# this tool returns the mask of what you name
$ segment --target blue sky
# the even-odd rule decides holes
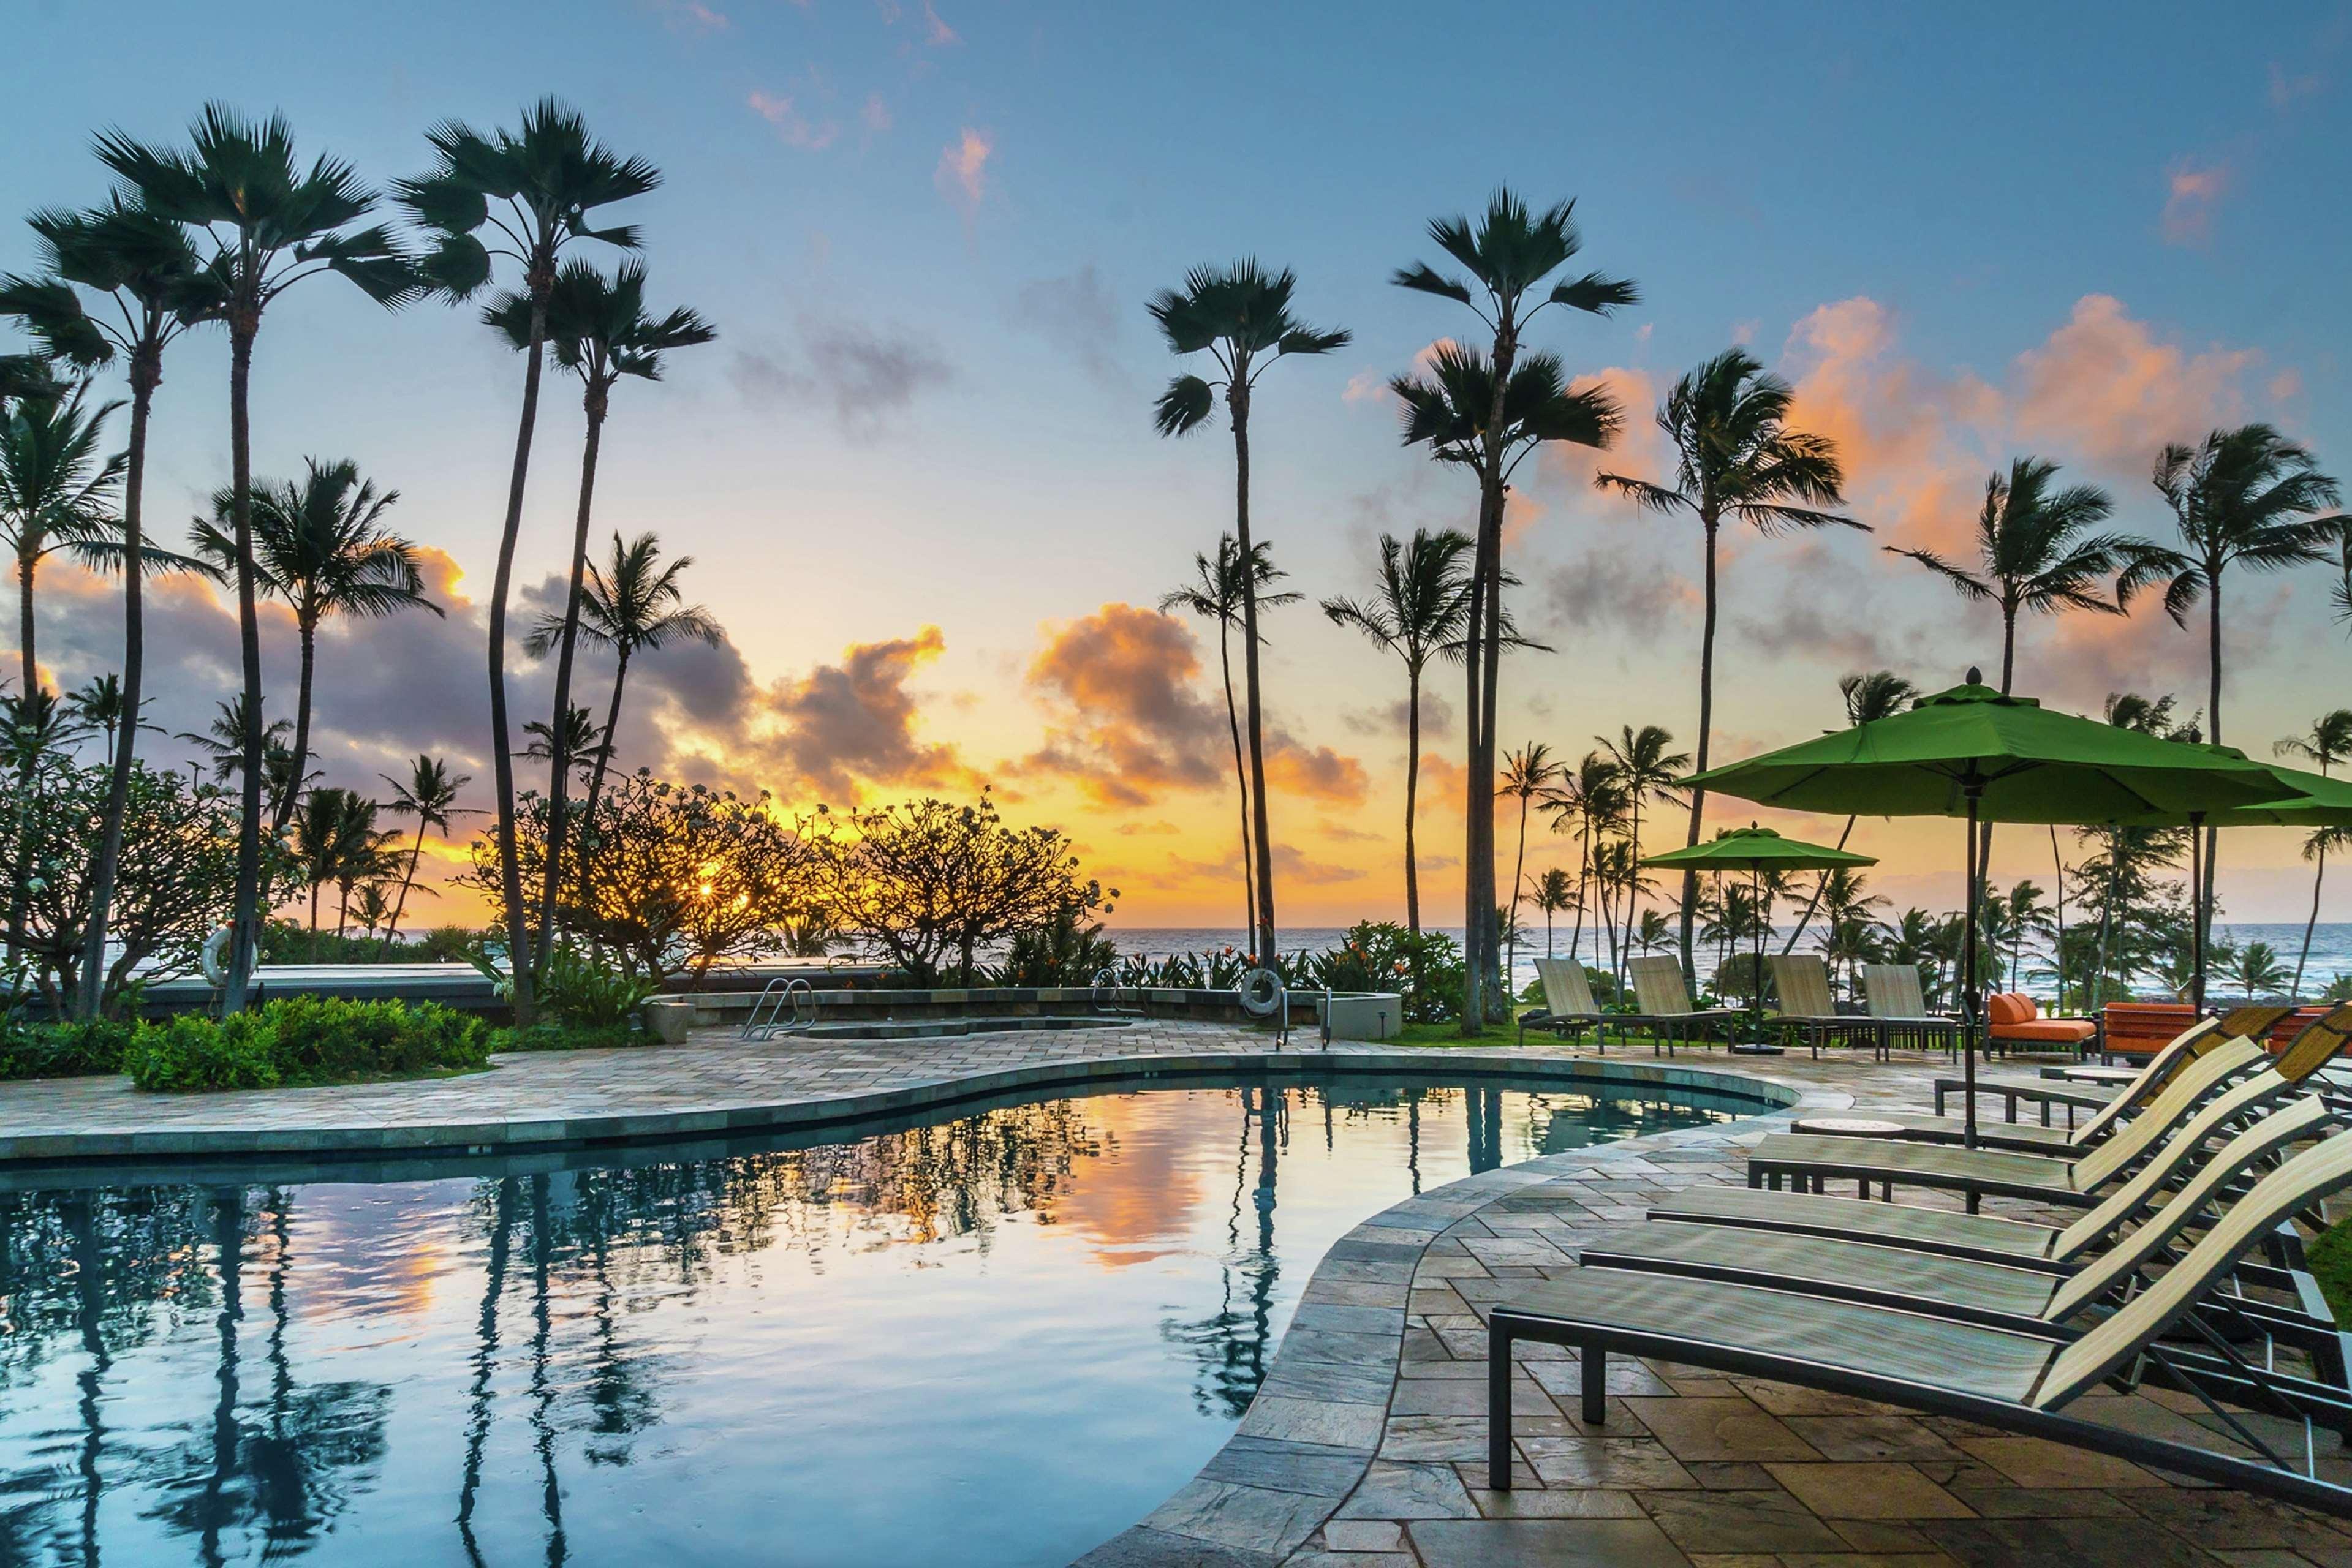
[[[1591,266],[1638,279],[1645,301],[1610,322],[1553,321],[1544,341],[1627,399],[1633,433],[1612,466],[1654,460],[1647,412],[1680,371],[1737,340],[1801,385],[1801,405],[1849,444],[1853,508],[1880,536],[1738,546],[1727,569],[1722,750],[1780,742],[1836,721],[1835,676],[1885,664],[1934,686],[1997,654],[1989,623],[1874,545],[1952,541],[1992,465],[2034,451],[2115,490],[2120,527],[2162,537],[2169,525],[2143,476],[2155,446],[2238,418],[2271,417],[2352,469],[2343,279],[2352,13],[2340,5],[2273,6],[2251,22],[2185,6],[1909,8],[1216,6],[993,6],[952,0],[622,0],[570,6],[246,7],[31,3],[16,6],[0,85],[12,110],[0,209],[89,201],[103,189],[87,140],[101,125],[170,138],[206,98],[289,113],[305,141],[383,181],[421,169],[434,120],[510,122],[524,99],[555,91],[669,179],[625,214],[646,230],[655,299],[699,308],[724,335],[618,399],[599,486],[599,520],[695,554],[694,591],[730,627],[728,658],[652,667],[632,741],[646,763],[772,785],[792,800],[996,782],[1029,814],[1067,822],[1147,924],[1208,917],[1232,902],[1213,649],[1142,617],[1229,521],[1230,449],[1221,433],[1160,442],[1148,403],[1170,369],[1141,301],[1192,264],[1252,252],[1299,270],[1302,314],[1357,332],[1349,350],[1275,372],[1257,416],[1258,524],[1309,596],[1361,591],[1378,532],[1468,521],[1463,481],[1398,448],[1381,381],[1469,318],[1384,280],[1428,251],[1422,227],[1507,182],[1536,200],[1577,197]],[[290,296],[264,329],[256,382],[257,465],[265,475],[341,454],[404,491],[400,524],[467,575],[446,586],[477,608],[490,563],[520,369],[464,312],[424,306],[390,318],[326,281]],[[1696,539],[1591,492],[1589,461],[1533,473],[1513,546],[1527,615],[1561,652],[1513,669],[1506,733],[1573,754],[1623,723],[1695,724]],[[1274,623],[1269,703],[1303,761],[1276,812],[1300,918],[1394,912],[1399,682],[1367,649],[1302,608]],[[323,698],[329,769],[351,783],[426,745],[486,772],[457,616],[330,650]],[[2252,587],[2233,637],[2229,737],[2256,748],[2345,699],[2346,641],[2326,621],[2325,572]],[[2117,686],[2202,693],[2197,642],[2147,619],[2032,636],[2021,685],[2079,709]],[[174,520],[226,476],[224,346],[195,339],[167,367],[150,506]],[[523,558],[527,582],[558,563],[578,457],[577,403],[558,392],[542,423]],[[2242,917],[2295,914],[2307,894],[2291,836],[2246,835],[2223,888]],[[1958,882],[1931,829],[1871,826],[1896,904],[1948,900]],[[211,622],[192,599],[166,692],[183,728],[228,686]],[[59,676],[79,681],[112,657],[102,594],[54,597]],[[1440,800],[1423,837],[1440,861],[1460,821]],[[32,261],[22,229],[0,232],[0,268]],[[1110,761],[1122,737],[1151,752],[1141,768]]]

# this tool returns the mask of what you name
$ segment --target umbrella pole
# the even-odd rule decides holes
[[[1765,943],[1765,911],[1761,897],[1761,865],[1751,866],[1751,898],[1756,928],[1754,958],[1751,976],[1753,1008],[1752,1042],[1760,1047],[1765,1043],[1762,1034],[1763,1005],[1763,954]]]
[[[1977,857],[1981,783],[1970,783],[1964,787],[1967,809],[1966,893],[1961,995],[1965,1099],[1964,1147],[1975,1148],[1978,1139],[1976,1089],[1976,1043],[1975,1022],[1978,1013],[1977,984],[1979,906]],[[1969,1212],[1976,1210],[1975,1193],[1970,1193]]]
[[[2192,965],[2191,986],[2192,1022],[2204,1016],[2206,987],[2206,931],[2209,911],[2205,899],[2205,883],[2201,862],[2204,839],[2203,826],[2205,812],[2191,812],[2189,819],[2190,826],[2192,913]]]

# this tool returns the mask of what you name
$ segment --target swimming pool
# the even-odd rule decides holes
[[[1270,1077],[1150,1081],[962,1103],[919,1117],[756,1140],[437,1162],[416,1179],[362,1180],[352,1166],[208,1169],[200,1185],[104,1185],[105,1176],[0,1196],[0,1563],[246,1562],[299,1554],[314,1563],[1061,1563],[1132,1523],[1193,1475],[1240,1420],[1318,1259],[1358,1221],[1429,1186],[1545,1153],[1759,1112],[1760,1103],[1633,1085],[1311,1071]]]

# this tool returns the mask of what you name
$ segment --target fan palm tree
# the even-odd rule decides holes
[[[1644,801],[1655,800],[1678,804],[1683,797],[1672,785],[1690,767],[1689,754],[1672,750],[1673,736],[1660,726],[1649,725],[1640,727],[1622,727],[1619,739],[1594,737],[1616,765],[1618,779],[1625,796],[1628,818],[1627,836],[1637,862],[1640,857],[1641,810]],[[1625,915],[1629,952],[1635,916],[1634,903],[1629,898]]]
[[[1625,791],[1614,761],[1601,751],[1589,751],[1573,768],[1565,771],[1541,806],[1551,818],[1553,831],[1574,831],[1580,843],[1576,921],[1571,938],[1570,956],[1579,956],[1585,912],[1590,904],[1595,851],[1602,833],[1614,829],[1625,810]]]
[[[86,382],[58,399],[33,398],[16,401],[0,425],[0,544],[15,558],[18,591],[21,690],[27,695],[39,689],[36,640],[35,586],[38,565],[54,552],[66,551],[96,567],[120,563],[123,546],[112,504],[123,473],[124,455],[103,452],[104,423],[122,405],[117,401],[89,408]]]
[[[1737,347],[1722,353],[1680,379],[1655,416],[1677,454],[1675,483],[1670,487],[1612,472],[1596,475],[1597,486],[1629,497],[1644,509],[1663,514],[1687,513],[1698,521],[1704,537],[1703,614],[1696,769],[1703,773],[1710,766],[1715,651],[1718,601],[1717,568],[1719,533],[1726,520],[1744,522],[1768,537],[1834,526],[1868,531],[1868,526],[1830,508],[1843,505],[1843,471],[1832,440],[1787,424],[1794,391]],[[1691,969],[1691,906],[1696,873],[1685,871],[1683,882],[1682,956],[1686,972]],[[1686,844],[1699,843],[1706,792],[1692,791]]]
[[[2116,533],[2084,534],[2113,513],[2113,498],[2091,484],[2053,488],[2058,465],[2031,456],[2014,459],[2008,471],[1989,476],[1977,522],[1977,560],[1972,569],[1930,551],[1885,546],[1886,552],[1916,561],[1947,580],[1965,600],[1996,605],[2002,622],[2000,691],[2007,695],[2012,690],[2016,632],[2021,613],[2055,614],[2070,609],[2119,615],[2122,607],[2099,593],[2099,580],[2117,576],[2137,560],[2147,542]]]
[[[2165,581],[2164,610],[2181,627],[2201,596],[2208,611],[2209,690],[2206,739],[2220,745],[2222,733],[2222,583],[2233,565],[2262,574],[2329,560],[2343,541],[2347,517],[2338,515],[2314,516],[2339,504],[2339,485],[2319,470],[2311,452],[2266,423],[2211,432],[2200,445],[2168,444],[2156,462],[2152,483],[2174,513],[2184,549],[2147,547],[2118,582],[2118,599],[2126,605],[2137,590]],[[2200,904],[2210,925],[2219,833],[2207,830]]]
[[[596,473],[612,392],[624,377],[660,381],[665,353],[713,341],[717,330],[691,309],[677,308],[658,319],[648,314],[645,303],[646,269],[640,262],[626,262],[611,279],[583,259],[564,264],[547,303],[546,331],[557,362],[581,379],[586,429],[562,629],[556,644],[557,666],[552,714],[569,710],[582,588],[584,578]],[[553,931],[558,869],[562,862],[571,759],[557,733],[558,747],[551,759],[548,841],[538,929]],[[502,293],[485,312],[486,320],[520,350],[529,348],[531,303],[528,291]],[[539,951],[540,980],[555,944],[543,941]]]
[[[1244,757],[1230,656],[1231,633],[1243,622],[1244,585],[1241,553],[1233,534],[1221,537],[1215,559],[1196,551],[1194,580],[1161,596],[1158,605],[1162,613],[1179,610],[1215,622],[1218,626],[1221,672],[1235,769],[1245,897],[1244,932],[1255,931],[1255,871],[1252,846],[1249,774]],[[1271,564],[1268,544],[1262,541],[1253,546],[1249,584],[1260,612],[1297,603],[1303,596],[1294,591],[1267,591],[1273,583],[1287,575]]]
[[[1540,352],[1518,358],[1507,388],[1498,392],[1488,362],[1480,352],[1448,343],[1438,349],[1427,378],[1400,375],[1389,383],[1403,407],[1402,441],[1426,446],[1433,460],[1458,465],[1480,476],[1483,492],[1488,447],[1495,447],[1504,492],[1520,464],[1547,442],[1599,447],[1608,445],[1620,425],[1615,402],[1597,389],[1571,389],[1559,356]],[[1469,785],[1472,800],[1490,799],[1495,759],[1491,727],[1494,675],[1486,671],[1505,645],[1535,646],[1516,635],[1502,603],[1501,590],[1517,580],[1497,563],[1483,577],[1476,549],[1463,641],[1469,674],[1468,699],[1475,721]],[[1469,812],[1469,834],[1479,845],[1465,857],[1465,876],[1479,887],[1467,906],[1473,930],[1482,910],[1492,907],[1494,831],[1486,811]],[[1492,932],[1475,932],[1476,962],[1465,961],[1465,985],[1499,987],[1498,948]],[[1503,425],[1490,442],[1487,426],[1499,403]],[[1482,1019],[1466,1012],[1464,1028],[1474,1033]]]
[[[1250,417],[1255,385],[1269,368],[1286,357],[1328,354],[1353,340],[1349,330],[1309,329],[1290,314],[1297,277],[1288,269],[1271,273],[1252,257],[1225,267],[1202,267],[1188,272],[1181,290],[1161,290],[1147,305],[1172,352],[1181,357],[1207,352],[1217,373],[1213,379],[1188,373],[1175,377],[1155,404],[1155,424],[1162,436],[1181,436],[1206,423],[1222,392],[1235,447],[1235,538],[1241,559],[1255,560],[1250,513]],[[1254,576],[1244,571],[1242,582],[1242,619],[1252,833],[1257,904],[1250,943],[1259,965],[1272,966],[1277,956],[1270,833],[1265,783],[1258,611]]]
[[[1503,523],[1511,471],[1533,443],[1547,439],[1603,446],[1615,430],[1615,406],[1596,392],[1569,393],[1551,356],[1546,374],[1521,383],[1523,333],[1542,310],[1555,306],[1601,317],[1640,299],[1634,284],[1594,272],[1547,284],[1582,249],[1571,200],[1537,213],[1508,189],[1496,189],[1480,219],[1463,214],[1432,221],[1429,238],[1463,270],[1452,277],[1419,261],[1391,275],[1395,286],[1455,301],[1472,310],[1492,339],[1487,350],[1437,367],[1439,386],[1462,394],[1451,400],[1408,401],[1406,442],[1427,441],[1434,456],[1470,466],[1480,488],[1465,635],[1467,800],[1478,803],[1492,799],[1496,767],[1496,706],[1499,685]],[[1492,814],[1480,809],[1465,814],[1465,1035],[1477,1035],[1486,1013],[1481,989],[1494,977],[1500,945],[1486,923],[1496,904]],[[1442,427],[1415,428],[1443,412]],[[1483,368],[1477,377],[1464,374],[1472,364]]]
[[[1381,537],[1379,582],[1373,596],[1361,601],[1337,597],[1322,601],[1321,609],[1334,624],[1354,629],[1402,660],[1408,684],[1404,853],[1406,905],[1409,930],[1421,932],[1415,834],[1422,729],[1422,678],[1429,661],[1442,653],[1459,657],[1470,607],[1470,576],[1465,558],[1475,551],[1475,540],[1457,531],[1418,528],[1407,544],[1388,534]]]
[[[425,597],[414,544],[385,526],[384,514],[401,498],[398,490],[378,491],[352,461],[307,459],[304,480],[257,486],[250,503],[251,568],[261,592],[283,600],[294,612],[300,653],[292,751],[292,777],[300,779],[309,761],[317,636],[320,624],[337,615],[380,619],[415,607],[442,617],[444,611]],[[194,552],[225,573],[236,566],[237,543],[233,528],[233,496],[223,490],[213,497],[214,518],[194,523]],[[296,802],[289,796],[272,802],[272,829],[282,828]]]
[[[1580,896],[1576,882],[1563,867],[1552,866],[1530,882],[1529,899],[1545,916],[1546,957],[1552,957],[1554,951],[1554,920],[1557,914],[1575,906]]]
[[[658,536],[650,531],[626,541],[615,531],[605,566],[589,565],[582,599],[579,633],[595,645],[612,650],[617,657],[613,687],[583,814],[592,819],[614,749],[629,664],[639,652],[656,652],[674,642],[694,642],[715,647],[725,642],[724,630],[704,607],[685,604],[678,580],[694,560],[688,555],[662,563]],[[542,656],[560,633],[559,619],[549,613],[533,629],[525,646],[535,656]]]
[[[1557,780],[1564,775],[1567,765],[1551,758],[1548,744],[1530,741],[1517,751],[1506,754],[1497,796],[1517,800],[1517,845],[1512,880],[1513,893],[1503,925],[1516,934],[1517,911],[1524,877],[1525,838],[1528,815],[1532,801],[1549,795]],[[1516,974],[1516,939],[1509,940],[1504,972],[1507,977]]]
[[[451,774],[445,760],[420,753],[411,763],[405,778],[379,774],[392,792],[383,808],[394,814],[415,816],[417,821],[417,830],[384,933],[384,946],[388,952],[404,912],[405,902],[415,883],[428,830],[438,829],[445,837],[449,833],[453,815],[461,814],[455,803],[463,789],[472,781],[470,776]]]
[[[1902,710],[1919,695],[1914,684],[1889,670],[1851,674],[1840,679],[1839,689],[1850,727],[1886,717]],[[1784,954],[1793,952],[1822,901],[1819,885],[1782,949]],[[1834,847],[1843,851],[1856,823],[1856,816],[1850,815]]]
[[[2336,709],[2320,716],[2302,734],[2283,738],[2274,744],[2273,755],[2296,757],[2312,763],[2324,777],[2335,765],[2352,758],[2352,709]],[[2310,833],[2303,847],[2304,858],[2315,863],[2314,896],[2294,975],[2292,994],[2299,996],[2316,921],[2326,854],[2330,849],[2352,841],[2352,835],[2340,829],[2321,828]]]
[[[242,676],[248,702],[238,850],[224,1012],[244,1008],[258,935],[262,805],[261,672],[256,579],[252,559],[250,382],[253,353],[265,311],[292,287],[321,273],[338,274],[380,305],[397,307],[415,292],[417,277],[385,226],[351,229],[379,199],[346,162],[320,156],[305,170],[298,162],[291,125],[279,114],[257,123],[215,103],[200,112],[185,149],[143,144],[113,131],[99,138],[98,155],[147,209],[183,226],[195,248],[209,298],[203,316],[226,324],[231,343],[229,395],[232,517]]]
[[[393,835],[376,830],[377,804],[349,789],[322,787],[306,793],[292,824],[292,841],[302,879],[310,893],[310,930],[319,930],[320,890],[331,884],[347,889],[379,867],[386,842]]]
[[[506,622],[549,329],[550,308],[567,246],[587,239],[631,250],[639,243],[633,228],[591,228],[592,211],[647,193],[660,184],[660,172],[647,162],[615,154],[591,136],[582,116],[558,100],[546,98],[524,112],[520,131],[481,132],[457,121],[444,121],[427,133],[439,159],[432,172],[398,186],[399,199],[436,242],[420,267],[431,290],[452,300],[469,298],[489,282],[498,261],[517,267],[528,308],[524,329],[525,382],[488,621],[488,660],[499,855],[518,1022],[532,1021],[534,964],[518,855],[516,802],[506,688]]]
[[[28,220],[41,245],[41,276],[0,277],[0,314],[16,316],[52,356],[89,370],[122,361],[132,394],[121,503],[121,541],[126,556],[144,558],[143,487],[147,443],[154,393],[161,383],[163,350],[186,329],[217,305],[184,227],[119,194],[106,205],[83,212],[42,211]],[[104,957],[137,746],[136,723],[125,729],[119,747],[109,729],[109,791],[92,867],[78,1011],[95,1019],[106,977]],[[122,711],[143,712],[143,573],[125,572]],[[86,309],[81,291],[110,299],[112,310]]]
[[[238,779],[245,767],[245,739],[247,725],[246,698],[241,691],[236,698],[216,703],[216,714],[205,732],[177,732],[173,737],[193,744],[206,756],[214,779],[224,781]],[[273,753],[284,750],[292,728],[291,721],[281,718],[261,725],[266,752]]]

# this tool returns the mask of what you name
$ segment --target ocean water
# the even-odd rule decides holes
[[[1246,946],[1246,935],[1229,927],[1122,927],[1113,925],[1106,932],[1122,953],[1154,956]],[[2315,994],[2337,973],[2352,972],[2352,923],[2322,923],[2315,927],[2302,989]],[[2222,923],[2215,926],[2217,939],[2243,945],[2255,941],[2269,943],[2292,972],[2304,938],[2302,924]],[[1346,937],[1344,927],[1281,928],[1280,938],[1285,951],[1317,950],[1339,946]],[[1517,992],[1537,978],[1532,961],[1546,955],[1546,937],[1539,922],[1531,926],[1517,951],[1512,988]],[[1606,942],[1587,925],[1577,954],[1597,967],[1608,968]],[[1559,956],[1570,956],[1571,926],[1556,925],[1549,951]],[[1794,922],[1780,925],[1768,951],[1779,951]],[[1461,941],[1462,926],[1440,925],[1425,927]],[[2029,943],[2026,951],[2029,969],[2047,952]],[[1818,922],[1799,948],[1811,951],[1817,944]],[[1711,965],[1711,957],[1701,960],[1703,970]]]

